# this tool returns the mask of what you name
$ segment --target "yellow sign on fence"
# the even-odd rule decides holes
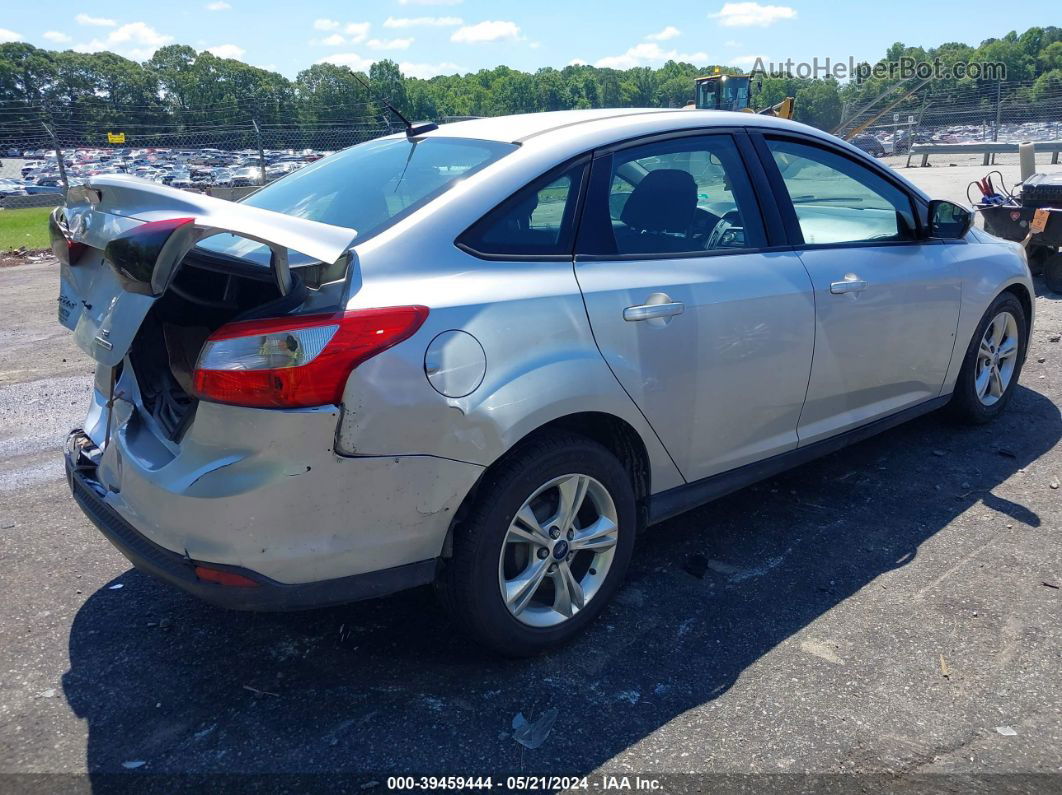
[[[107,134],[108,143],[113,144],[125,144],[125,133],[121,132],[117,133],[109,132]]]

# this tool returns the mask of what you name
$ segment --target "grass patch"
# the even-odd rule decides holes
[[[48,225],[48,217],[53,208],[49,207],[36,208],[4,209],[0,210],[0,251],[9,251],[24,247],[31,250],[48,248],[50,244]]]

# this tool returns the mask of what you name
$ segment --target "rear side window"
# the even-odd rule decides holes
[[[883,242],[913,240],[917,237],[912,205],[907,194],[870,169],[842,155],[817,147],[786,140],[767,140],[768,144],[789,194],[805,243],[812,244],[832,244],[848,242]]]
[[[496,257],[515,256],[546,256],[571,255],[576,212],[581,183],[586,164],[581,163],[557,172],[553,172],[520,190],[474,225],[459,239],[458,244],[472,253]]]
[[[596,161],[583,224],[587,235],[580,242],[580,253],[635,257],[688,256],[707,253],[738,252],[763,245],[758,206],[737,146],[729,134],[681,137],[630,147]]]

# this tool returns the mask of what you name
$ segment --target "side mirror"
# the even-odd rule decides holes
[[[974,217],[971,211],[954,203],[944,200],[932,200],[929,206],[929,214],[928,237],[932,239],[953,240],[962,239],[972,226]]]

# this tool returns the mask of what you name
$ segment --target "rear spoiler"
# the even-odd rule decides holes
[[[193,222],[181,236],[181,246],[167,246],[166,261],[157,263],[152,280],[153,293],[159,294],[168,283],[177,264],[198,242],[213,235],[229,233],[259,242],[270,248],[272,265],[282,292],[287,292],[290,282],[288,251],[295,251],[326,265],[333,265],[346,256],[358,233],[354,230],[161,185],[135,177],[119,175],[100,175],[67,190],[66,223],[72,239],[102,250],[117,236],[135,227],[137,223],[119,223],[113,216],[143,223],[192,218]]]

